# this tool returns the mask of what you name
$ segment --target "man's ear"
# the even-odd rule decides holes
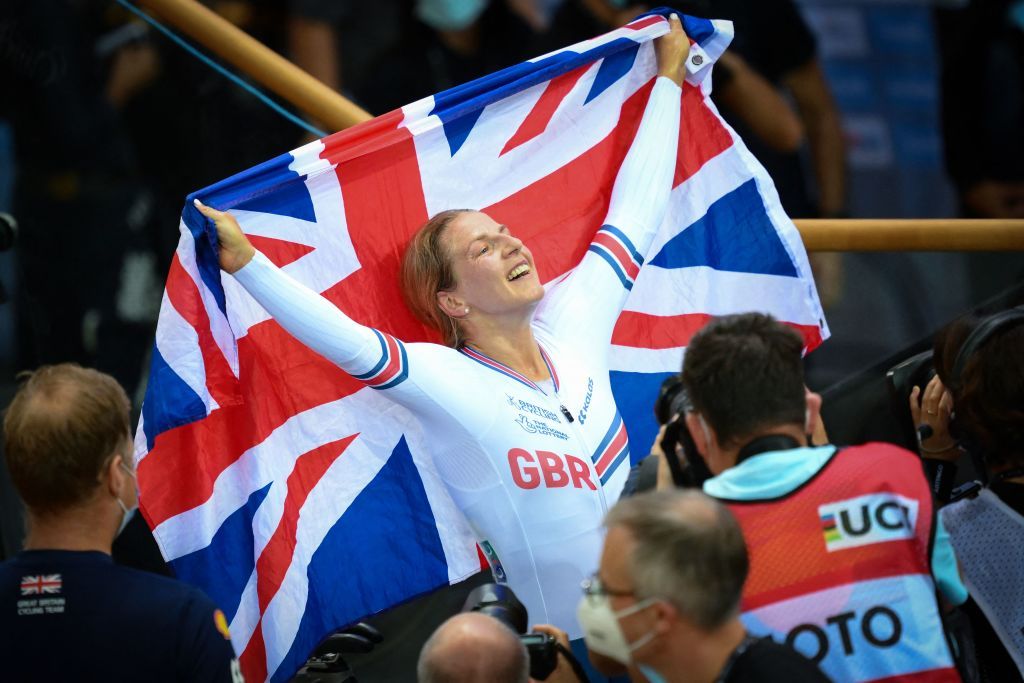
[[[680,615],[678,609],[671,603],[665,600],[660,600],[653,605],[656,616],[655,631],[659,634],[669,633],[680,619]]]
[[[123,459],[119,452],[115,452],[108,460],[101,473],[101,482],[112,496],[117,497],[124,484],[122,479],[128,476],[125,472],[121,465],[123,463],[127,464]]]
[[[468,307],[465,301],[450,291],[439,291],[436,296],[438,305],[442,312],[452,318],[464,318],[468,313]]]
[[[820,394],[812,392],[808,389],[806,392],[806,412],[804,429],[805,433],[812,436],[813,445],[823,445],[828,443],[828,439],[821,416],[822,398]]]

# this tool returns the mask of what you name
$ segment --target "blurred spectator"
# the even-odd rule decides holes
[[[493,617],[474,612],[459,613],[445,621],[422,647],[417,667],[418,683],[526,683],[530,680],[530,660],[526,649],[516,633]],[[559,667],[545,680],[551,683],[577,683],[578,679],[563,657],[560,657]],[[555,637],[564,647],[568,648],[568,637],[550,625],[536,628]]]
[[[375,114],[381,114],[408,103],[522,61],[533,55],[533,23],[539,20],[532,3],[527,0],[510,0],[492,3],[487,0],[385,0],[375,5],[373,13],[366,12],[360,3],[347,1],[289,0],[288,50],[295,63],[335,90],[342,92]]]
[[[380,114],[406,103],[405,97],[413,85],[411,77],[403,80],[401,72],[408,62],[402,51],[410,51],[410,46],[405,44],[410,28],[411,0],[380,0],[374,3],[372,12],[366,11],[362,3],[345,0],[289,0],[288,35],[288,52],[295,63],[333,89],[352,98],[374,114]]]
[[[685,419],[697,450],[715,476],[703,483],[705,492],[726,502],[740,521],[751,553],[751,575],[743,593],[743,620],[753,633],[772,633],[808,656],[835,680],[872,680],[928,672],[929,680],[958,680],[936,599],[936,587],[950,604],[961,605],[967,598],[945,528],[935,520],[931,492],[916,454],[881,442],[846,448],[810,447],[809,436],[819,419],[820,397],[806,390],[801,363],[803,341],[797,333],[766,315],[752,313],[718,318],[695,335],[687,349],[682,376],[693,409]]]
[[[956,9],[937,9],[937,23],[942,71],[942,110],[947,169],[959,192],[965,215],[987,218],[1024,218],[1024,7],[1016,0],[969,0]]]
[[[713,99],[721,105],[723,115],[742,137],[750,150],[765,167],[775,185],[785,212],[793,218],[845,217],[847,212],[845,147],[839,114],[817,57],[814,37],[793,0],[708,0],[708,17],[733,20],[735,35],[729,51],[737,54],[758,74],[792,98],[805,134],[814,182],[811,188],[797,146],[785,144],[791,137],[765,126],[774,118],[768,113],[782,110],[765,97],[763,105],[753,104],[752,96],[738,97],[736,93],[751,93],[750,88],[718,88],[719,82],[732,80],[733,69],[715,69]],[[828,308],[838,301],[842,293],[842,265],[840,255],[833,253],[815,253],[810,258],[822,303]]]
[[[844,146],[839,115],[817,58],[814,38],[792,0],[708,0],[709,16],[734,21],[735,37],[730,48],[763,77],[792,96],[806,134],[815,181],[814,193],[809,193],[799,157],[791,148],[778,151],[754,136],[737,111],[730,108],[728,98],[721,100],[717,92],[712,96],[724,105],[723,115],[735,126],[754,154],[764,165],[775,183],[786,212],[793,217],[842,216],[846,211],[846,175]],[[716,71],[716,79],[724,75]]]
[[[754,68],[735,50],[729,50],[721,56],[715,66],[714,98],[719,105],[744,124],[746,133],[768,149],[783,153],[795,154],[804,140],[803,124],[775,85]],[[534,2],[549,11],[557,9],[556,22],[549,35],[543,39],[546,50],[552,50],[593,36],[624,25],[649,9],[650,5],[616,2],[610,0],[576,0],[575,2],[557,3]],[[679,0],[672,5],[684,13],[717,18],[718,7],[706,0]]]
[[[653,492],[621,500],[609,512],[606,521],[608,529],[598,573],[587,586],[578,612],[595,665],[611,671],[615,664],[628,666],[633,679],[657,683],[669,680],[696,683],[730,683],[762,681],[824,682],[828,680],[812,663],[786,645],[749,635],[739,617],[740,597],[748,571],[747,552],[739,525],[727,508],[699,492]]]
[[[745,127],[756,136],[758,143],[778,152],[795,153],[804,141],[804,131],[802,123],[788,103],[768,81],[748,65],[740,55],[733,51],[726,51],[719,59],[715,69],[715,97],[721,105],[744,123]]]
[[[199,591],[177,581],[115,565],[110,558],[111,544],[137,507],[128,397],[111,376],[70,364],[43,367],[28,376],[9,407],[4,418],[4,451],[11,478],[28,511],[26,550],[0,565],[0,633],[0,660],[5,681],[104,680],[197,681],[241,681],[228,633],[226,617]]]
[[[954,6],[936,10],[939,49],[942,67],[942,120],[947,170],[957,188],[963,214],[970,218],[1024,218],[1024,4],[1016,0],[964,0],[941,3]],[[1024,270],[1015,254],[970,254],[967,261],[972,300],[981,301],[1009,284],[1024,280]]]
[[[141,320],[152,322],[159,299],[159,285],[146,286],[146,264],[132,256],[147,248],[145,235],[153,212],[147,189],[138,179],[138,166],[132,145],[121,126],[120,111],[156,76],[159,66],[152,49],[132,31],[111,31],[101,10],[87,3],[50,0],[16,0],[5,4],[0,30],[0,86],[9,96],[0,99],[0,115],[13,125],[18,166],[13,210],[21,222],[20,257],[24,273],[22,299],[17,302],[22,331],[20,364],[31,366],[40,362],[71,361],[99,363],[130,385],[134,383],[150,340],[148,327],[145,335],[133,335],[133,325]],[[115,347],[117,354],[103,355]]]
[[[928,469],[938,475],[933,485],[941,499],[948,499],[956,461],[966,449],[984,469],[988,487],[943,509],[940,517],[947,526],[972,600],[965,608],[973,626],[978,666],[983,681],[1021,681],[1024,668],[1024,637],[1019,628],[1024,619],[1024,599],[1019,592],[1019,580],[1024,568],[1024,367],[1024,309],[1017,308],[984,318],[965,317],[944,328],[936,337],[934,359],[938,375],[922,390],[912,392],[911,410],[915,425],[928,425],[932,434],[921,442],[922,456],[941,465]]]

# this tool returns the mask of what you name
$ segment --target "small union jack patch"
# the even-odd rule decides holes
[[[24,576],[21,581],[21,595],[57,594],[60,593],[62,586],[62,579],[60,574],[52,574],[48,575],[40,575]]]

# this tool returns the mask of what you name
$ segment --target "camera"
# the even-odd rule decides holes
[[[933,352],[929,349],[905,360],[888,370],[886,374],[886,383],[889,391],[890,409],[899,421],[901,432],[900,445],[916,452],[918,445],[918,439],[925,439],[931,436],[931,429],[927,428],[927,433],[922,431],[925,427],[914,426],[908,404],[908,399],[914,386],[918,386],[923,390],[936,374],[933,363]]]
[[[320,643],[297,674],[291,679],[291,683],[356,683],[356,678],[351,668],[342,655],[370,652],[376,644],[382,642],[383,638],[379,631],[368,624],[360,622],[332,634]]]
[[[655,417],[660,424],[665,426],[664,432],[660,445],[665,457],[675,485],[684,488],[700,488],[705,480],[713,475],[700,455],[685,423],[686,414],[693,409],[680,375],[676,374],[669,377],[662,383],[654,408]]]
[[[520,640],[526,648],[529,656],[531,678],[538,680],[546,680],[557,666],[559,651],[557,641],[550,635],[543,633],[528,633],[527,610],[508,586],[492,583],[488,583],[475,588],[467,597],[462,612],[478,612],[494,618],[507,626],[519,635]]]

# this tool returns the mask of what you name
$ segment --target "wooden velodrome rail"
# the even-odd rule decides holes
[[[802,219],[794,221],[808,251],[1024,251],[1024,220],[1015,219]]]
[[[195,0],[137,0],[141,5],[298,109],[321,122],[331,130],[341,130],[372,118],[370,114],[317,80],[304,71]],[[890,219],[807,219],[795,221],[808,251],[1024,251],[1024,220]]]

